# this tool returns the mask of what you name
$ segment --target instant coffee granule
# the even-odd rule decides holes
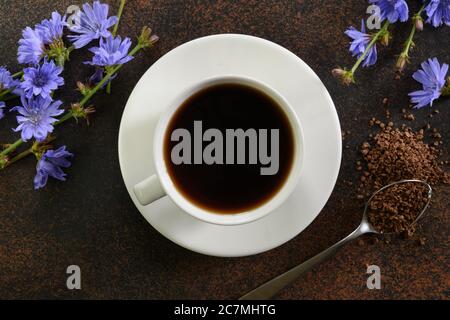
[[[368,209],[368,219],[372,226],[380,233],[402,233],[411,236],[415,230],[415,222],[419,215],[423,211],[429,200],[429,190],[427,186],[421,183],[406,182],[408,183],[396,184],[376,194],[370,202]]]
[[[415,131],[404,125],[397,129],[392,122],[386,124],[373,118],[370,122],[371,126],[378,126],[379,132],[371,136],[370,140],[362,144],[361,151],[364,160],[357,162],[357,169],[361,173],[357,199],[368,199],[374,192],[391,183],[403,180],[415,179],[423,181],[433,185],[450,183],[450,174],[441,168],[443,161],[439,162],[441,137],[436,130],[426,130],[431,133],[430,138],[435,140],[429,144],[424,141],[425,135],[425,130]],[[410,237],[415,230],[408,227],[416,218],[423,208],[425,199],[428,195],[428,189],[423,184],[409,184],[402,184],[397,187],[388,188],[387,192],[379,192],[369,205],[371,210],[370,221],[379,232],[386,233],[407,233]]]
[[[438,160],[440,153],[439,146],[442,144],[437,140],[431,145],[424,142],[424,130],[422,129],[417,132],[406,126],[395,128],[392,122],[385,124],[378,120],[372,120],[370,124],[375,124],[379,126],[380,132],[374,136],[370,141],[362,144],[361,152],[365,163],[365,169],[359,165],[359,169],[364,172],[360,178],[361,182],[359,192],[366,191],[365,196],[369,196],[373,191],[377,190],[390,183],[407,179],[415,179],[422,180],[433,185],[443,183],[449,184],[450,180],[450,175],[441,168]]]

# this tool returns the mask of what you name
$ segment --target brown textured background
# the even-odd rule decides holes
[[[144,25],[151,25],[162,40],[157,46],[125,67],[114,84],[112,96],[100,95],[93,100],[98,112],[91,126],[69,124],[58,130],[58,144],[66,144],[76,155],[67,183],[50,182],[47,188],[38,192],[33,191],[34,159],[29,158],[0,173],[0,298],[183,299],[228,299],[237,298],[251,289],[326,248],[353,230],[359,222],[363,204],[355,200],[354,187],[349,187],[348,181],[356,181],[355,162],[358,158],[358,147],[368,136],[367,122],[372,117],[383,117],[385,112],[382,101],[385,96],[390,99],[389,108],[397,122],[401,123],[400,109],[409,106],[406,93],[419,87],[411,78],[412,71],[427,57],[436,56],[442,61],[450,62],[450,28],[445,27],[435,30],[429,27],[417,37],[417,46],[412,58],[412,63],[401,82],[394,80],[394,55],[399,53],[410,26],[403,23],[392,28],[395,37],[390,48],[380,50],[380,59],[376,67],[358,72],[358,85],[345,89],[331,77],[330,70],[337,65],[350,66],[355,60],[347,53],[348,41],[343,32],[348,25],[359,25],[367,6],[366,1],[356,0],[337,1],[333,0],[267,0],[233,1],[129,0],[120,28],[120,35],[134,37]],[[329,203],[310,227],[293,240],[279,248],[257,256],[235,259],[222,259],[200,255],[179,247],[163,237],[146,222],[132,204],[121,179],[117,154],[117,134],[123,108],[130,93],[142,74],[161,56],[175,47],[191,39],[212,34],[229,32],[249,34],[269,39],[291,50],[308,63],[323,80],[335,102],[344,131],[351,131],[344,142],[344,154],[340,177]],[[415,240],[403,241],[394,239],[387,243],[367,236],[363,242],[350,243],[332,259],[318,267],[279,295],[279,299],[449,299],[449,188],[440,188],[421,234],[427,238],[425,246],[419,246]],[[68,5],[82,1],[16,0],[0,0],[0,62],[17,72],[16,49],[21,29],[49,16],[53,9],[63,12]],[[418,128],[429,122],[440,130],[446,142],[450,139],[450,107],[448,98],[436,104],[441,113],[430,119],[428,108],[415,112],[417,119],[412,125]],[[79,100],[74,88],[76,80],[84,80],[91,70],[79,64],[88,54],[76,52],[66,70],[66,85],[62,98],[67,102]],[[65,286],[67,265],[76,264],[82,268],[82,291],[68,291]],[[382,271],[382,290],[366,289],[366,265],[378,264]],[[9,130],[15,125],[13,117],[0,121],[0,143],[10,142],[18,136]],[[119,1],[108,1],[116,13]],[[444,157],[448,158],[448,143],[444,143]],[[414,11],[418,1],[409,1]]]

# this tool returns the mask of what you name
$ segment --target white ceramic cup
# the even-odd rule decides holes
[[[282,204],[290,195],[296,186],[300,177],[301,169],[303,162],[304,139],[300,122],[294,110],[289,104],[277,91],[265,84],[254,79],[237,76],[220,76],[205,80],[189,88],[179,95],[171,105],[163,112],[158,123],[154,137],[153,149],[154,161],[157,173],[138,184],[134,188],[134,192],[141,205],[146,206],[165,196],[169,196],[182,210],[196,218],[209,223],[220,225],[238,225],[252,222],[265,216]],[[163,150],[166,131],[171,119],[180,106],[194,94],[211,86],[230,83],[250,86],[263,92],[274,100],[284,111],[292,127],[294,138],[294,161],[289,176],[275,196],[257,208],[248,211],[231,214],[216,213],[196,206],[182,195],[175,186],[167,170]]]

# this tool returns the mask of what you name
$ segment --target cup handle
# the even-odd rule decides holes
[[[167,195],[163,188],[157,175],[154,175],[134,186],[134,192],[140,204],[144,206],[148,205],[161,198]]]

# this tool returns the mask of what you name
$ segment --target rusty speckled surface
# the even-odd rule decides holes
[[[417,38],[417,46],[412,57],[412,64],[402,81],[394,81],[394,54],[398,53],[410,28],[405,24],[393,27],[395,37],[390,48],[380,50],[380,60],[376,67],[357,73],[358,85],[345,89],[331,77],[330,70],[337,65],[350,66],[354,60],[347,52],[348,41],[343,32],[348,25],[359,25],[367,6],[364,0],[232,1],[128,0],[120,30],[121,35],[136,36],[143,25],[151,25],[162,40],[155,48],[126,66],[114,84],[112,96],[100,95],[92,101],[99,110],[91,126],[69,124],[58,130],[58,144],[67,144],[76,155],[68,181],[64,183],[51,181],[44,191],[35,192],[32,187],[35,159],[29,158],[0,173],[0,298],[54,298],[209,299],[229,299],[238,297],[260,284],[321,251],[350,232],[359,222],[363,204],[355,200],[354,187],[349,187],[347,182],[358,179],[354,164],[358,157],[358,147],[368,136],[367,122],[372,117],[383,117],[385,112],[382,101],[385,96],[390,100],[389,109],[400,124],[400,109],[409,106],[406,93],[418,87],[411,78],[412,70],[428,57],[436,56],[442,61],[450,62],[450,27],[434,30],[428,27]],[[311,66],[324,82],[335,102],[344,131],[352,131],[346,139],[340,177],[331,199],[319,216],[301,235],[279,248],[257,256],[235,259],[214,258],[190,252],[170,242],[151,227],[134,207],[122,182],[117,155],[117,137],[122,111],[129,95],[142,74],[162,55],[184,42],[202,36],[224,32],[243,33],[266,38],[282,45],[295,53]],[[348,245],[332,259],[320,265],[305,277],[280,293],[279,299],[366,299],[449,298],[449,189],[441,187],[420,233],[428,239],[423,247],[415,241],[391,240],[389,244],[367,236],[362,243],[355,242]],[[0,61],[16,71],[16,45],[21,29],[49,16],[53,8],[63,12],[67,6],[82,1],[15,0],[0,0]],[[440,114],[428,119],[429,110],[425,109],[416,112],[417,120],[411,124],[418,128],[429,122],[440,130],[444,138],[444,157],[448,158],[448,142],[450,138],[450,102],[447,98],[437,104]],[[79,64],[88,54],[76,52],[65,71],[67,83],[62,98],[66,101],[76,101],[75,81],[86,78],[91,70]],[[77,263],[82,269],[82,290],[73,292],[66,289],[66,267]],[[382,290],[366,289],[366,265],[380,265],[382,272]],[[10,130],[15,124],[10,116],[0,123],[0,143],[10,142],[15,135]],[[119,1],[108,1],[116,12]]]

